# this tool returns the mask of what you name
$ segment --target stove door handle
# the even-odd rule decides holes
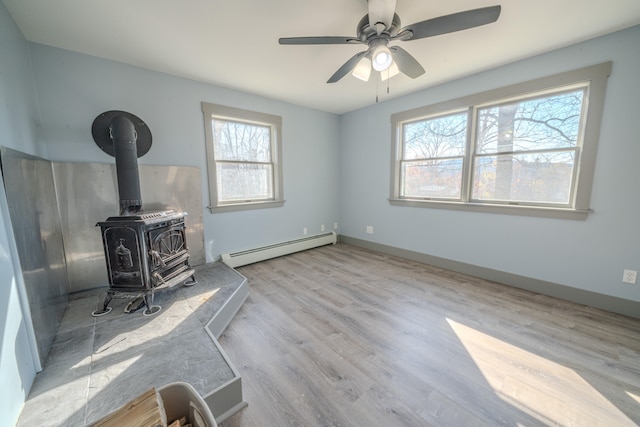
[[[159,265],[163,267],[167,266],[166,265],[159,252],[154,250],[150,250],[149,252],[152,259],[155,265]]]

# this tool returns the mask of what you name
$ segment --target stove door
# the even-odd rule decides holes
[[[105,246],[105,252],[107,256],[107,263],[109,270],[110,282],[113,288],[120,288],[124,290],[142,290],[146,289],[144,278],[142,272],[141,259],[141,251],[140,242],[136,230],[128,227],[110,227],[103,230],[103,242]]]
[[[149,232],[149,244],[151,260],[151,269],[153,270],[167,267],[173,263],[172,261],[182,258],[187,252],[187,247],[185,239],[185,228],[183,223],[165,228],[153,230]]]

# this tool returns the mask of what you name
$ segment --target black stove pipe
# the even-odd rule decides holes
[[[142,205],[137,158],[137,135],[134,123],[123,115],[116,115],[111,121],[109,127],[110,137],[112,141],[115,154],[118,188],[120,203],[120,215],[131,215],[142,211]]]

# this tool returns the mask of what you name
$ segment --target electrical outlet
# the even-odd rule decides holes
[[[334,230],[337,230],[338,228],[338,222],[334,222],[333,226]]]
[[[622,281],[625,283],[631,284],[635,284],[637,279],[637,271],[631,270],[624,270],[623,272],[623,276]]]
[[[374,233],[374,229],[373,226],[367,226],[366,229],[366,233],[368,234],[372,234]]]
[[[303,230],[303,235],[307,235],[308,234],[308,230],[307,227],[304,227]]]
[[[320,229],[321,232],[324,232],[325,230],[325,224],[321,224]]]

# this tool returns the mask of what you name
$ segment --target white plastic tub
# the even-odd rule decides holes
[[[204,400],[194,388],[190,384],[183,382],[177,382],[168,384],[157,389],[162,399],[168,423],[172,423],[174,420],[186,417],[187,421],[195,427],[216,427],[218,426],[208,406]]]

